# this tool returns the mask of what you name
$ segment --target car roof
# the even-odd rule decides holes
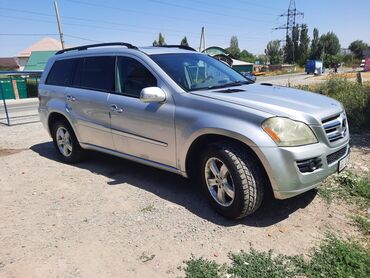
[[[56,59],[70,57],[89,55],[108,54],[114,53],[117,54],[121,53],[123,54],[134,53],[139,51],[148,55],[157,54],[162,54],[185,53],[200,53],[195,51],[189,50],[180,47],[173,46],[163,47],[159,47],[149,46],[145,47],[131,48],[112,46],[106,46],[102,47],[96,47],[78,50],[70,50],[66,49],[65,52],[60,53],[56,53],[55,58]]]

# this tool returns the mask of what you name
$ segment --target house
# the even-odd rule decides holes
[[[29,58],[27,63],[24,68],[25,71],[43,71],[49,58],[54,55],[56,51],[32,51],[31,55]]]
[[[235,59],[232,55],[228,54],[224,49],[216,46],[213,46],[208,48],[203,51],[202,52],[207,54],[213,57],[226,63],[234,69],[240,72],[252,72],[255,64]]]
[[[30,58],[32,52],[37,51],[53,51],[55,52],[62,49],[60,41],[57,40],[53,38],[47,37],[45,37],[25,49],[21,51],[16,55],[18,59],[20,68],[22,71],[27,64]]]
[[[18,58],[14,57],[0,57],[0,71],[9,70],[19,70],[20,66],[18,62]]]

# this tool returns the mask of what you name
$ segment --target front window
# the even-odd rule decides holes
[[[162,68],[177,84],[187,91],[213,89],[252,83],[252,81],[246,78],[222,62],[203,54],[197,53],[175,53],[173,54],[161,54],[149,55],[153,60],[162,67]]]

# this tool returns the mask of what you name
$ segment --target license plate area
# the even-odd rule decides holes
[[[348,164],[349,160],[349,156],[347,154],[347,156],[341,159],[338,163],[338,173],[339,173],[345,169]]]

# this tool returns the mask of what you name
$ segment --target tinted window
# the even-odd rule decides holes
[[[115,69],[115,57],[111,56],[100,56],[98,57],[87,57],[80,60],[76,74],[73,84],[75,86],[89,89],[93,89],[107,91],[114,91]]]
[[[125,57],[118,57],[117,66],[117,91],[128,96],[139,97],[140,93],[143,88],[157,86],[157,81],[155,77],[151,74],[149,70],[136,60],[131,58]]]
[[[46,81],[46,84],[51,85],[66,86],[70,85],[74,74],[76,64],[76,60],[74,59],[68,59],[66,60],[60,60],[55,62],[52,67]]]

